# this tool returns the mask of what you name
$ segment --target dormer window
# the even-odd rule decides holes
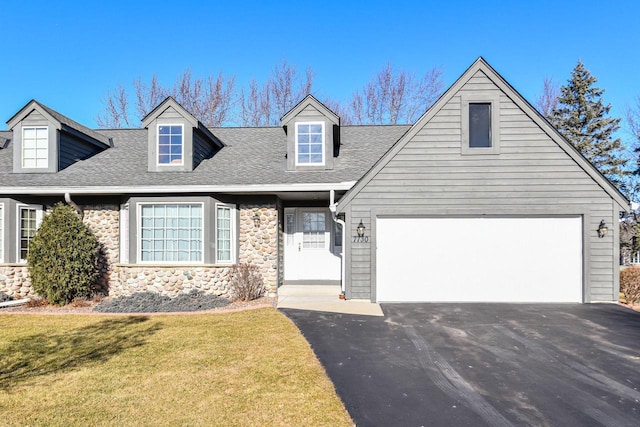
[[[183,165],[183,125],[166,125],[158,125],[158,165]]]
[[[324,165],[324,122],[314,122],[310,123],[296,123],[296,163],[299,165]]]
[[[49,166],[48,155],[48,127],[44,126],[40,127],[22,127],[22,168],[46,168]]]

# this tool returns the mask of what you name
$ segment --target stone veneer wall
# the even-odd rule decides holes
[[[31,291],[31,285],[27,265],[5,265],[0,267],[0,293],[3,293],[17,299],[28,296]]]
[[[278,210],[276,204],[246,205],[239,205],[239,262],[252,264],[258,266],[262,275],[264,282],[270,293],[276,292],[278,282],[278,238]],[[260,224],[256,228],[253,218],[257,213],[260,217]]]
[[[172,296],[193,290],[197,290],[222,296],[229,296],[229,276],[231,268],[227,266],[147,266],[119,264],[120,231],[119,226],[119,205],[88,205],[82,207],[84,212],[83,221],[92,229],[101,247],[101,256],[99,265],[101,276],[98,286],[99,290],[112,296],[130,295],[136,292],[150,291]],[[261,273],[269,292],[275,292],[278,279],[278,219],[277,206],[273,205],[239,205],[239,262],[257,265]],[[27,266],[23,265],[0,266],[0,291],[15,297],[28,296],[31,292]],[[256,228],[253,217],[256,213],[261,217],[260,225]]]

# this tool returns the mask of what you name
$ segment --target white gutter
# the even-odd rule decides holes
[[[81,219],[83,219],[83,212],[81,208],[71,199],[71,196],[69,192],[65,192],[64,197],[66,203],[73,207]]]
[[[330,202],[329,209],[332,215],[333,221],[337,223],[342,229],[342,236],[340,259],[341,257],[341,291],[342,295],[345,295],[345,255],[346,235],[346,231],[345,222],[337,217],[337,205],[335,202],[335,190],[331,188],[330,193]]]
[[[333,190],[344,191],[348,190],[355,185],[356,181],[347,181],[338,183],[314,183],[235,185],[166,185],[144,186],[88,186],[62,187],[44,186],[0,187],[0,194],[58,195],[68,193],[87,195],[121,194],[142,193],[152,194],[167,193],[243,193],[310,192],[321,192]]]

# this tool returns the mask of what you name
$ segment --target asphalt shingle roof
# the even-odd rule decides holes
[[[237,186],[261,184],[334,183],[359,180],[383,154],[409,129],[409,125],[387,126],[341,126],[341,146],[339,156],[334,159],[334,169],[318,171],[286,171],[286,137],[281,127],[246,128],[210,128],[211,132],[226,145],[211,158],[203,161],[193,172],[147,172],[147,129],[98,130],[92,131],[112,140],[113,146],[87,159],[76,163],[56,173],[14,173],[12,164],[13,144],[9,143],[7,147],[0,150],[0,187],[87,187],[203,185]],[[11,139],[11,132],[2,131],[0,138]]]

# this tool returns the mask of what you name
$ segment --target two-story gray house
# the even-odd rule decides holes
[[[7,121],[9,130],[0,132],[0,292],[26,296],[31,291],[24,257],[44,212],[59,200],[73,205],[94,232],[103,248],[101,287],[112,296],[151,290],[172,296],[192,289],[227,295],[230,266],[237,263],[255,263],[273,293],[284,284],[340,283],[347,299],[356,298],[385,301],[589,302],[618,300],[618,214],[629,209],[629,201],[585,159],[491,67],[480,57],[414,125],[342,126],[338,116],[310,95],[282,117],[280,127],[238,128],[207,128],[170,97],[144,118],[140,129],[92,130],[33,100]]]

